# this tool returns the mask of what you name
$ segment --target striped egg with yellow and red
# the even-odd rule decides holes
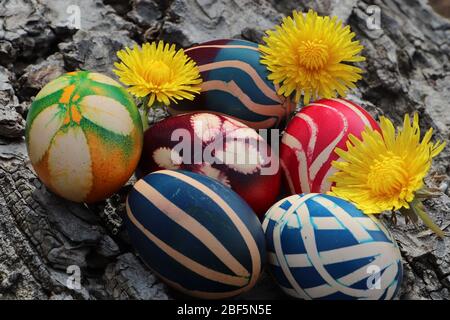
[[[145,131],[143,151],[138,167],[138,176],[142,176],[155,171],[165,169],[178,169],[190,171],[206,175],[215,179],[228,186],[242,197],[250,206],[258,216],[262,217],[270,206],[275,202],[280,191],[281,179],[281,172],[279,168],[278,155],[273,154],[271,148],[262,137],[253,129],[240,122],[225,116],[202,112],[180,115],[167,118],[157,123]]]
[[[26,134],[26,142],[30,160],[38,176],[47,187],[60,196],[72,201],[90,203],[102,200],[111,195],[127,182],[137,166],[142,151],[143,130],[139,112],[132,98],[120,84],[105,75],[86,71],[78,71],[68,73],[48,83],[37,95],[27,115]]]
[[[256,284],[266,259],[264,234],[260,222],[250,207],[233,191],[216,180],[206,176],[191,172],[179,170],[162,170],[150,174],[141,179],[134,185],[127,198],[127,214],[125,223],[131,242],[143,260],[166,284],[190,296],[208,299],[219,299],[235,296],[250,289]]]
[[[261,55],[258,48],[258,44],[249,41],[228,39],[222,39],[206,42],[186,49],[185,53],[197,63],[203,82],[201,86],[201,92],[192,102],[186,99],[170,106],[169,110],[171,114],[176,114],[197,111],[205,111],[215,113],[221,113],[236,119],[255,129],[268,128],[281,128],[287,117],[294,109],[295,105],[291,100],[277,94],[277,87],[267,78],[269,73],[266,67],[260,63]]]
[[[339,156],[334,151],[336,147],[347,150],[346,143],[350,134],[360,139],[362,132],[367,126],[380,131],[379,125],[365,109],[349,100],[341,99],[323,99],[312,103],[300,110],[289,123],[282,137],[280,149],[280,162],[287,187],[291,194],[307,193],[314,192],[323,193],[331,190],[331,184],[328,179],[335,171],[331,164],[334,160],[339,160]]]

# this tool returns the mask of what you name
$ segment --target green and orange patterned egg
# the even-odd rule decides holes
[[[137,166],[142,150],[143,130],[139,112],[131,97],[119,83],[102,74],[85,71],[77,71],[68,73],[48,83],[37,95],[28,113],[26,129],[26,138],[28,153],[36,173],[46,186],[58,195],[73,201],[90,203],[102,200],[111,195],[127,182]]]

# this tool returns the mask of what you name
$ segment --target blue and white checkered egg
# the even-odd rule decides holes
[[[133,187],[127,199],[127,217],[125,222],[132,244],[145,262],[161,279],[174,288],[186,294],[197,297],[211,299],[225,298],[237,295],[252,288],[257,282],[266,258],[264,234],[257,216],[242,198],[229,188],[212,178],[195,173],[179,170],[161,170],[150,174],[139,180]]]
[[[381,300],[394,298],[400,286],[403,273],[400,253],[397,244],[389,232],[375,217],[366,215],[349,202],[339,198],[322,194],[313,193],[290,196],[273,205],[266,214],[263,222],[271,270],[279,286],[290,296],[306,299],[368,299]]]

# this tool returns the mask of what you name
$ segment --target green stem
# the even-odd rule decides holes
[[[145,110],[139,109],[139,111],[141,118],[143,129],[144,133],[149,127],[148,120],[148,112]]]
[[[142,103],[140,108],[139,109],[140,114],[144,132],[149,128],[148,119],[149,112],[150,108],[148,105],[149,100],[149,96],[147,96],[142,99]]]
[[[442,194],[442,193],[438,188],[434,188],[424,187],[423,188],[415,192],[415,198],[420,200],[427,199],[436,198],[441,196]]]
[[[149,95],[142,99],[141,105],[139,109],[140,115],[141,115],[141,119],[143,126],[144,131],[149,128],[148,119],[150,109],[156,109],[160,108],[164,110],[165,106],[164,104],[157,101],[155,101],[150,107],[148,104],[150,97]]]
[[[414,199],[411,203],[411,207],[415,214],[423,221],[425,225],[440,237],[443,238],[445,237],[445,233],[435,224],[425,211],[424,208],[423,204],[420,200],[416,199]]]

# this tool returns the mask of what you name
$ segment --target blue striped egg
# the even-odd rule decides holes
[[[150,174],[139,180],[133,187],[127,198],[127,213],[126,226],[133,245],[144,261],[161,279],[174,288],[191,296],[209,299],[217,299],[235,296],[252,288],[258,279],[266,258],[264,233],[257,217],[250,207],[232,190],[214,179],[192,172],[178,170],[162,170]]]
[[[388,300],[394,298],[401,284],[403,272],[400,252],[394,239],[385,227],[375,218],[364,214],[351,203],[339,198],[323,194],[311,193],[290,196],[273,205],[266,214],[263,224],[271,270],[279,286],[290,296],[306,299],[329,299],[333,300],[354,299]]]
[[[278,128],[283,125],[288,114],[292,112],[295,106],[291,100],[277,94],[277,87],[268,78],[268,69],[260,63],[261,56],[258,48],[258,44],[243,40],[223,39],[203,43],[185,50],[186,54],[197,63],[203,80],[201,93],[192,101],[185,99],[176,104],[172,104],[169,109],[171,114],[176,114],[197,111],[206,111],[212,113],[221,113],[236,119],[255,129],[268,128]]]

